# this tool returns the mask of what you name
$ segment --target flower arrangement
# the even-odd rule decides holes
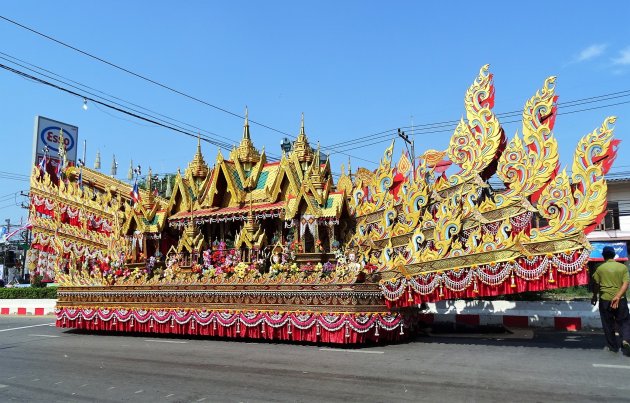
[[[191,268],[191,272],[194,274],[201,274],[203,270],[203,269],[202,265],[198,264],[199,263],[194,263]]]
[[[150,257],[150,258],[146,260],[146,264],[144,269],[144,273],[148,275],[152,275],[155,267],[156,262],[156,258],[153,256]]]
[[[322,273],[325,274],[329,274],[335,271],[335,264],[333,264],[333,263],[329,261],[325,263],[324,264],[322,268]]]
[[[217,275],[217,269],[211,266],[212,267],[207,268],[203,268],[203,269],[202,273],[204,277],[215,278]]]
[[[322,243],[320,239],[317,239],[315,242],[315,247],[316,251],[321,252],[319,253],[324,252],[324,248]]]
[[[237,277],[241,279],[245,277],[248,271],[249,267],[246,263],[242,262],[239,262],[234,268],[234,272]]]
[[[290,245],[290,249],[295,253],[300,253],[303,251],[302,246],[297,240],[293,240]]]
[[[312,263],[311,262],[307,262],[307,263],[301,266],[300,269],[303,273],[304,272],[310,273],[314,271],[314,267]]]
[[[175,278],[178,270],[178,266],[174,264],[172,265],[167,267],[165,271],[164,272],[164,278],[168,280],[171,280]]]
[[[269,272],[272,277],[275,277],[282,272],[285,272],[286,270],[286,266],[281,263],[277,262],[279,263],[274,263],[270,266],[270,270]]]
[[[205,250],[202,254],[204,265],[205,268],[208,268],[213,267],[213,260],[212,258],[213,254],[212,250],[208,249],[209,250]]]

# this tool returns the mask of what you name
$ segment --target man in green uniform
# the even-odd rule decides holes
[[[605,262],[598,267],[593,275],[594,283],[594,294],[591,303],[596,304],[599,295],[599,311],[608,347],[611,352],[619,352],[619,344],[615,332],[615,323],[622,336],[622,348],[624,355],[630,356],[630,318],[627,300],[625,296],[630,280],[628,269],[624,264],[619,263],[614,260],[616,254],[614,248],[610,246],[603,247],[602,255]]]

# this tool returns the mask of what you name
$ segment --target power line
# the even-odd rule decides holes
[[[221,107],[210,103],[201,99],[178,90],[138,73],[132,71],[126,68],[71,45],[34,29],[8,18],[4,16],[0,16],[1,19],[27,30],[33,33],[86,56],[119,70],[145,81],[177,94],[185,97],[210,107],[238,118],[244,119],[244,116],[230,111]],[[295,136],[264,124],[250,119],[249,122],[270,130],[295,138]]]
[[[390,131],[382,132],[380,133],[389,133],[382,135],[373,135],[368,138],[356,140],[351,144],[345,144],[335,147],[333,145],[331,154],[342,152],[350,147],[354,150],[355,149],[367,147],[389,141],[395,136],[392,128]],[[557,115],[564,115],[611,107],[630,103],[630,100],[620,102],[575,110],[562,112],[558,112]],[[416,126],[415,131],[409,133],[415,136],[416,135],[435,134],[448,132],[452,132],[457,126],[450,126],[444,125],[440,127],[448,127],[442,130],[431,130],[427,131],[420,129]],[[522,121],[519,119],[505,122],[501,122],[502,125],[521,122]],[[368,144],[356,145],[362,143],[366,143]],[[437,128],[441,126],[436,126]]]
[[[3,64],[0,64],[0,68],[1,68],[22,77],[30,79],[38,83],[43,84],[75,96],[85,99],[116,111],[153,124],[175,131],[193,138],[198,137],[198,134],[192,132],[172,124],[164,123],[156,119],[142,115],[102,101],[84,93],[80,93],[40,78]],[[199,138],[214,145],[225,148],[225,144],[199,134]]]
[[[135,72],[81,49],[4,16],[0,16],[1,19],[72,50],[140,79],[187,98],[233,116],[244,119],[244,116],[238,114],[194,96],[188,94],[143,75]],[[558,103],[558,108],[580,105],[595,102],[601,102],[603,98],[610,99],[624,97],[630,95],[630,90],[615,92],[614,93],[586,98],[562,103]],[[363,137],[323,147],[324,150],[332,150],[336,153],[344,154],[357,159],[373,163],[373,161],[366,160],[362,158],[345,154],[345,150],[341,151],[337,150],[340,146],[354,144],[365,141],[366,140],[358,141],[359,139],[372,138],[373,141],[373,135],[363,136]],[[249,119],[250,123],[257,125],[278,133],[294,138],[295,136],[262,123]],[[565,114],[574,113],[629,103],[627,102],[621,102],[611,105],[596,107],[575,111],[566,112]],[[497,114],[498,117],[507,117],[520,112],[519,110]],[[451,124],[459,122],[457,121],[448,121],[432,124],[419,125],[421,127],[431,126],[439,124]],[[391,129],[387,131],[378,133],[376,135],[387,133],[395,129]],[[372,143],[370,145],[381,143],[381,141]],[[430,132],[424,134],[437,133],[435,132]]]
[[[14,61],[8,59],[4,57],[0,56],[0,59],[8,61],[23,68],[39,75],[47,78],[61,83],[77,90],[85,91],[84,98],[86,94],[106,100],[111,103],[120,107],[125,107],[124,105],[101,96],[89,91],[87,91],[75,85],[71,84],[34,70],[28,67]],[[208,138],[212,140],[213,144],[229,149],[233,144],[226,143],[219,140],[211,139],[209,136]],[[160,118],[145,113],[148,116],[152,118],[165,123],[169,123]],[[127,108],[132,111],[138,113],[144,113],[137,110],[132,108],[126,107]],[[183,127],[175,124],[170,123],[178,128],[183,129]],[[78,83],[79,85],[83,84]],[[38,68],[40,67],[34,66]],[[148,109],[142,108],[146,110]]]
[[[412,126],[401,126],[400,129],[412,129],[405,131],[412,134],[429,134],[440,133],[446,131],[452,131],[459,122],[459,120],[445,121],[421,124]],[[329,145],[324,149],[333,150],[341,148],[345,148],[350,145],[373,141],[377,138],[384,138],[391,139],[397,132],[398,128],[395,128],[370,134]],[[597,102],[627,97],[630,96],[630,90],[625,90],[616,92],[573,100],[557,104],[559,109],[571,107]],[[522,114],[522,110],[496,113],[497,118],[504,118],[518,116]],[[584,111],[628,103],[629,102],[621,102],[605,106],[597,107],[579,110]],[[447,130],[423,132],[426,129],[437,129],[446,127],[450,128]],[[572,110],[568,112],[558,112],[558,115],[574,113]],[[520,120],[506,122],[501,123],[506,124],[520,122]],[[378,144],[379,142],[371,144]]]
[[[63,76],[47,69],[3,52],[0,52],[0,54],[10,59],[7,59],[0,57],[0,59],[3,59],[41,75],[43,74],[28,67],[29,66],[53,75],[69,82],[107,96],[108,97],[112,98],[159,116],[190,127],[194,129],[203,131],[213,136],[222,138],[231,142],[230,144],[234,143],[233,139],[201,128],[196,126],[176,119],[129,101],[103,91]],[[59,82],[69,85],[68,83],[49,76],[43,75],[45,76]],[[28,66],[20,65],[21,62]]]
[[[238,118],[244,119],[244,116],[208,102],[197,97],[188,94],[138,73],[132,71],[126,68],[71,45],[63,41],[57,39],[18,22],[7,17],[0,15],[0,19],[4,20],[58,44],[80,53],[88,57],[110,66],[140,79],[158,86],[162,88],[202,104]],[[257,121],[249,119],[250,124],[251,123],[294,139],[296,136]],[[360,157],[353,156],[346,153],[342,153],[343,155],[370,163],[377,164],[376,162]]]

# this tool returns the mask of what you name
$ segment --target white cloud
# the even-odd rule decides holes
[[[612,60],[614,65],[621,65],[626,66],[630,65],[630,46],[629,46],[619,52],[619,57],[615,58]]]
[[[576,58],[575,62],[581,62],[593,59],[603,54],[606,49],[608,45],[604,44],[594,44],[587,47],[581,51]]]

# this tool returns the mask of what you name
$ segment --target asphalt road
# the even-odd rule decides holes
[[[419,337],[411,343],[355,349],[304,345],[232,342],[218,340],[141,336],[94,335],[54,328],[52,317],[25,317],[3,316],[0,320],[0,401],[62,402],[83,401],[181,401],[190,402],[243,401],[442,401],[446,402],[469,401],[630,401],[630,358],[603,351],[601,333],[525,332],[504,335],[446,334]]]

